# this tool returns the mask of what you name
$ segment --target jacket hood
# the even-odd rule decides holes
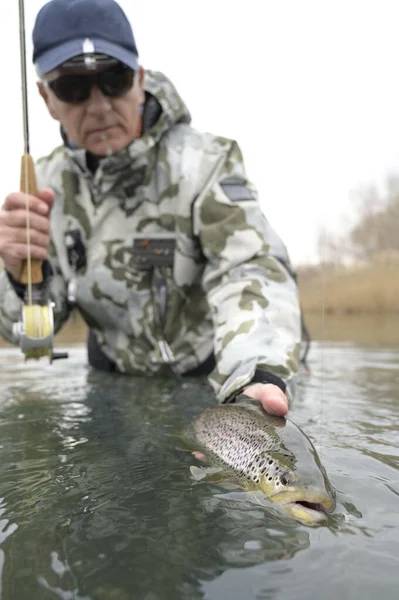
[[[144,106],[143,119],[143,131],[144,137],[148,131],[154,136],[161,135],[175,125],[181,123],[191,124],[191,116],[184,102],[173,84],[166,76],[159,72],[153,71],[146,71],[145,76],[144,87],[146,94],[146,101]],[[158,110],[157,118],[152,118],[156,113],[154,109],[156,105]]]

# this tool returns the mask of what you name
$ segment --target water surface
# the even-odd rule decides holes
[[[70,359],[48,366],[45,362],[25,364],[18,349],[0,348],[0,599],[4,600],[165,600],[322,599],[351,598],[396,600],[398,587],[399,525],[399,394],[398,390],[399,346],[330,342],[313,344],[309,359],[310,375],[303,374],[298,397],[289,416],[306,431],[315,444],[337,493],[337,509],[326,525],[312,529],[299,524],[285,522],[256,505],[213,484],[192,482],[189,468],[196,460],[179,446],[179,431],[214,399],[205,379],[146,379],[95,373],[86,367],[86,354],[82,346],[70,346]]]

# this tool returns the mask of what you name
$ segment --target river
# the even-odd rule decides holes
[[[189,468],[196,460],[179,446],[180,430],[214,400],[206,379],[127,378],[88,370],[84,346],[68,337],[69,359],[49,365],[44,361],[25,363],[18,349],[0,347],[0,600],[239,600],[380,599],[396,600],[398,594],[399,518],[399,344],[388,336],[381,340],[369,332],[367,340],[332,340],[324,327],[325,339],[313,342],[309,358],[310,373],[303,373],[290,417],[305,430],[315,444],[337,494],[337,509],[325,525],[314,528],[281,520],[255,504],[212,483],[192,482]]]

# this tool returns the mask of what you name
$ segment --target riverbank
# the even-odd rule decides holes
[[[300,290],[301,304],[306,324],[313,340],[356,342],[363,343],[397,343],[399,339],[399,263],[395,264],[372,264],[365,266],[346,267],[340,266],[307,266],[298,268],[298,281]],[[60,334],[56,335],[56,346],[84,343],[87,335],[87,327],[78,315],[74,314]],[[0,338],[0,348],[9,345]]]
[[[301,305],[305,315],[319,313],[324,309],[325,315],[363,315],[367,314],[382,315],[399,314],[399,262],[383,263],[377,262],[363,265],[355,265],[350,267],[340,266],[332,266],[298,267],[298,282],[300,291]]]

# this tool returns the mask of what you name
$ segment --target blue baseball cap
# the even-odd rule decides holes
[[[68,61],[78,56],[101,54],[107,55],[122,62],[134,70],[138,70],[138,53],[131,25],[122,9],[115,0],[51,0],[42,7],[37,16],[33,31],[33,62],[41,74],[46,74]]]

